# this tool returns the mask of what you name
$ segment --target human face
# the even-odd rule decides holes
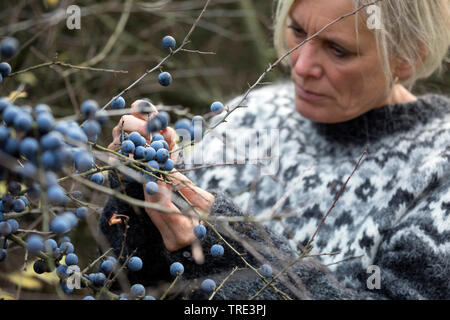
[[[295,102],[296,110],[305,117],[316,122],[332,123],[343,122],[357,117],[372,109],[383,106],[387,101],[389,94],[385,92],[385,76],[377,54],[375,36],[372,31],[368,29],[362,16],[358,16],[358,42],[356,37],[355,22],[356,18],[354,14],[329,27],[319,35],[291,53],[290,57],[291,67],[291,78],[295,86]],[[294,47],[335,19],[354,10],[351,0],[296,0],[291,8],[288,20],[287,41],[290,49]]]

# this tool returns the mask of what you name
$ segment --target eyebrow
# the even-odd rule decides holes
[[[330,37],[327,36],[323,34],[323,32],[316,36],[316,37],[320,39],[322,39],[329,42],[332,42],[350,49],[354,48],[354,44],[353,44],[347,40],[342,38]],[[300,27],[300,28],[304,30],[304,29],[299,22],[292,17],[292,15],[289,15],[289,17],[293,23]]]

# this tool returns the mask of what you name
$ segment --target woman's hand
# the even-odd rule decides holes
[[[149,138],[149,134],[147,130],[147,122],[158,114],[156,107],[152,104],[144,100],[136,100],[131,106],[132,114],[122,116],[117,124],[112,131],[113,141],[108,145],[108,149],[116,151],[120,149],[122,143],[120,140],[123,128],[123,132],[128,134],[134,131],[139,132],[150,144]],[[177,149],[176,144],[176,134],[173,128],[168,127],[165,129],[160,131],[169,145],[169,151]],[[147,104],[152,110],[149,115],[140,113],[139,110],[141,104]],[[171,159],[176,163],[178,156],[178,152],[171,154]],[[117,157],[115,156],[109,158],[109,164],[112,165]]]
[[[182,248],[192,243],[196,239],[192,229],[199,223],[199,219],[194,217],[195,213],[192,209],[186,212],[184,216],[171,200],[172,192],[180,192],[190,203],[196,210],[205,213],[209,213],[212,207],[214,200],[214,196],[208,192],[196,186],[186,177],[177,171],[172,169],[171,177],[167,177],[171,184],[166,183],[161,181],[157,181],[159,192],[154,195],[150,195],[145,192],[145,185],[143,185],[145,200],[161,205],[175,212],[179,212],[181,214],[171,213],[166,213],[148,208],[144,208],[147,214],[160,232],[166,247],[169,251],[174,251]],[[131,108],[137,111],[129,115],[122,116],[117,126],[112,130],[113,140],[108,149],[117,150],[121,147],[120,137],[123,131],[127,133],[136,131],[146,138],[149,144],[149,134],[147,130],[147,121],[155,116],[158,112],[156,108],[152,105],[150,106],[154,109],[148,116],[138,112],[138,106],[142,103],[147,103],[143,100],[137,100],[132,104]],[[169,146],[169,152],[178,148],[176,142],[176,133],[172,128],[168,127],[160,132],[164,137]],[[178,157],[177,152],[170,155],[175,164]]]
[[[186,177],[174,169],[171,173],[171,177],[167,177],[173,185],[160,181],[157,182],[160,191],[154,195],[148,195],[144,189],[145,200],[153,203],[157,203],[166,208],[179,213],[165,213],[149,208],[145,209],[150,218],[161,233],[166,248],[170,251],[174,251],[190,245],[195,239],[193,229],[199,223],[199,219],[195,217],[196,213],[192,208],[183,214],[174,204],[171,199],[173,192],[179,192],[186,198],[197,212],[210,213],[214,200],[214,196],[208,192],[196,186]]]

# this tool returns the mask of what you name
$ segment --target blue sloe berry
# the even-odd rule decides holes
[[[150,181],[151,182],[146,183],[145,188],[146,193],[150,195],[154,195],[154,194],[158,193],[159,189],[158,184],[154,182]]]
[[[54,119],[52,115],[50,113],[46,112],[42,112],[39,114],[38,115],[36,120],[38,129],[42,132],[49,132],[52,128],[54,124]]]
[[[27,250],[31,253],[37,253],[44,250],[44,242],[41,236],[34,234],[32,235],[30,235],[27,240]]]
[[[35,261],[33,265],[33,270],[38,274],[42,274],[47,271],[47,265],[45,261],[40,259],[39,259]]]
[[[128,269],[133,272],[141,270],[143,266],[143,264],[142,260],[138,257],[131,257],[127,265]]]
[[[6,222],[2,221],[4,222],[0,222],[0,235],[7,236],[11,234],[12,230],[11,225]]]
[[[170,274],[173,276],[177,276],[179,274],[183,274],[184,270],[184,265],[179,262],[175,262],[171,264],[170,269]]]
[[[162,140],[164,140],[164,136],[158,133],[157,133],[153,135],[152,142]]]
[[[205,226],[199,224],[194,227],[194,233],[196,237],[200,239],[204,237],[206,234],[206,230]]]
[[[10,64],[6,62],[1,62],[0,65],[0,74],[3,78],[8,77],[12,70]]]
[[[108,275],[113,269],[114,264],[112,260],[106,260],[102,262],[100,268],[102,272],[106,275]]]
[[[216,283],[211,279],[205,279],[201,284],[201,289],[208,293],[212,293],[216,288]]]
[[[20,212],[24,211],[25,207],[25,203],[20,199],[15,199],[13,203],[13,210],[16,212]]]
[[[76,265],[78,264],[78,257],[77,255],[73,253],[69,253],[66,257],[65,260],[65,262],[67,266]]]
[[[139,132],[134,131],[129,134],[128,139],[132,141],[136,147],[140,146],[144,146],[146,141],[141,138],[143,138]]]
[[[79,219],[83,220],[87,218],[88,210],[88,208],[86,207],[78,207],[76,211],[76,215]]]
[[[123,97],[120,96],[111,102],[111,108],[114,109],[123,109],[125,106],[125,101]]]
[[[163,86],[169,86],[171,84],[172,80],[172,76],[167,72],[163,72],[158,75],[158,82]]]
[[[121,150],[126,153],[133,153],[135,150],[135,145],[132,141],[128,140],[126,140],[122,142],[122,146]]]
[[[106,276],[102,273],[96,273],[94,279],[94,285],[99,286],[103,286],[105,284],[106,280]]]
[[[167,159],[162,166],[161,169],[165,171],[169,171],[170,172],[174,167],[174,163],[172,159]]]
[[[168,35],[164,37],[163,37],[162,41],[162,45],[164,49],[168,50],[170,47],[170,49],[174,49],[176,45],[176,41],[172,36]]]
[[[94,100],[90,99],[84,101],[81,106],[81,110],[82,114],[86,117],[89,117],[95,115],[95,114],[98,109],[98,103]]]
[[[102,173],[98,172],[98,173],[93,174],[91,178],[91,181],[99,185],[103,185],[104,183],[104,175]]]
[[[131,287],[130,292],[131,296],[136,297],[141,297],[145,296],[145,287],[143,285],[139,284],[135,284]]]
[[[147,163],[147,164],[150,168],[154,169],[159,170],[159,165],[157,161],[156,160],[152,160]],[[147,170],[150,171],[152,170]]]
[[[9,219],[6,221],[11,227],[11,233],[15,233],[17,232],[19,228],[19,224],[17,220],[13,219]],[[14,201],[21,201],[23,200],[17,199]]]
[[[169,157],[169,155],[168,150],[164,148],[161,148],[157,150],[156,155],[156,159],[159,163],[163,163],[167,161]]]
[[[212,246],[210,250],[211,255],[216,257],[218,256],[222,256],[224,253],[224,249],[222,245],[216,244]]]
[[[224,106],[221,102],[217,101],[216,101],[212,103],[210,108],[211,110],[211,112],[215,112],[219,113],[223,112],[224,108]]]
[[[65,242],[60,245],[60,249],[62,254],[66,254],[66,255],[74,252],[74,247],[72,243],[70,242]]]
[[[162,130],[163,125],[159,117],[155,117],[151,119],[147,122],[147,131],[151,133],[154,132],[156,132]]]
[[[146,148],[142,146],[138,146],[135,148],[134,157],[136,159],[144,159],[147,151],[146,152]]]
[[[64,279],[68,277],[69,276],[67,270],[67,265],[60,264],[56,269],[56,273],[57,275],[60,279]]]
[[[8,59],[9,58],[13,57],[17,52],[19,47],[19,42],[16,38],[12,37],[8,37],[4,39],[3,39],[0,44],[1,55]]]
[[[272,277],[272,270],[271,266],[267,264],[263,264],[260,268],[260,270],[259,270],[262,276],[263,274],[263,276],[268,278]]]
[[[0,249],[0,262],[4,261],[6,259],[7,253],[6,249]]]
[[[164,148],[164,146],[162,142],[160,141],[155,141],[151,143],[150,146],[151,147],[157,152],[160,149]]]

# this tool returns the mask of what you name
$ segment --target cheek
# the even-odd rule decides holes
[[[346,66],[336,66],[329,68],[328,79],[336,94],[336,99],[341,109],[351,109],[356,108],[361,105],[372,99],[373,95],[378,93],[381,85],[383,85],[378,71],[373,71],[377,69],[369,66],[373,66],[373,63],[362,61],[357,62],[359,63],[350,64]]]
[[[328,79],[331,85],[335,92],[337,100],[342,102],[348,104],[350,99],[360,95],[363,91],[363,85],[361,73],[353,68],[340,68],[333,65],[329,70],[328,75]]]
[[[290,62],[291,72],[293,72],[297,59],[298,55],[297,53],[293,52],[292,54],[291,52],[290,58]]]

